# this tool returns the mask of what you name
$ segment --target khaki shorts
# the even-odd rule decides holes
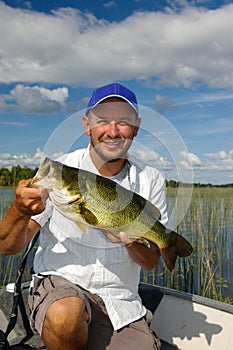
[[[98,296],[89,292],[61,277],[53,275],[43,277],[35,277],[34,286],[30,289],[29,296],[30,321],[33,331],[41,334],[46,311],[51,304],[55,301],[66,297],[75,296],[80,297],[85,303],[87,311],[89,315],[89,331],[88,342],[84,350],[145,350],[159,350],[161,346],[160,341],[149,327],[151,321],[152,315],[150,311],[147,312],[146,316],[117,331],[114,331],[106,310],[103,300]]]

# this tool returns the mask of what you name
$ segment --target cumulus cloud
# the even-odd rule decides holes
[[[142,80],[156,86],[183,86],[188,87],[198,84],[205,84],[211,87],[222,88],[233,88],[233,43],[229,36],[233,31],[233,8],[232,4],[213,10],[190,6],[178,11],[170,9],[165,13],[157,12],[136,12],[120,22],[110,22],[97,18],[89,13],[82,13],[77,10],[69,8],[61,8],[49,14],[10,7],[0,1],[0,31],[5,33],[1,40],[0,71],[0,81],[4,83],[19,82],[25,81],[29,83],[41,82],[60,83],[77,83],[85,85],[95,85],[113,80],[129,79],[134,78]],[[105,3],[113,5],[113,1]]]
[[[229,153],[228,155],[227,152],[223,150],[220,151],[215,153],[208,153],[204,154],[210,159],[215,160],[222,160],[231,159],[231,158],[233,151],[232,149]]]
[[[170,160],[167,158],[158,154],[158,153],[152,150],[148,149],[144,149],[135,147],[136,148],[133,147],[131,151],[132,155],[144,162],[146,163],[154,166],[162,171],[167,171],[172,169],[174,167],[173,166]]]
[[[202,166],[202,162],[199,157],[195,154],[187,151],[186,150],[182,150],[180,153],[181,156],[180,163],[185,169],[200,168]]]
[[[5,109],[12,109],[28,113],[48,113],[55,112],[59,110],[65,106],[66,99],[68,98],[68,91],[67,87],[64,87],[51,90],[37,85],[35,86],[26,86],[21,84],[17,84],[10,92],[9,95],[2,96],[2,103]]]
[[[233,171],[233,150],[231,150],[228,152],[225,151],[225,150],[221,150],[215,153],[206,153],[205,155],[209,160],[210,168],[211,168],[218,171]]]
[[[163,96],[159,94],[156,94],[155,99],[155,101],[154,106],[155,110],[162,114],[166,112],[168,110],[176,110],[177,108],[174,104],[172,100],[166,96]]]
[[[27,166],[32,168],[39,167],[41,163],[41,162],[44,158],[44,154],[39,147],[36,151],[33,155],[26,153],[17,154],[5,153],[0,153],[0,168],[10,168],[8,167],[19,165],[23,167],[23,166]],[[57,158],[63,154],[62,152],[57,152],[51,157],[55,159]]]
[[[106,8],[110,8],[110,9],[117,6],[115,1],[110,1],[105,3],[102,5]]]
[[[39,166],[41,159],[41,158],[43,154],[39,148],[38,148],[33,156],[26,153],[17,154],[3,153],[0,154],[0,167],[4,167],[7,168],[13,166],[19,165],[22,166],[35,167]]]
[[[233,149],[228,152],[221,150],[215,153],[208,153],[204,154],[205,159],[201,160],[196,154],[190,152],[184,151],[181,152],[181,158],[180,163],[184,169],[191,169],[191,168],[195,171],[200,171],[205,173],[209,172],[209,177],[213,177],[216,179],[220,176],[219,182],[223,184],[225,180],[222,179],[220,175],[224,172],[233,172]],[[228,183],[230,178],[228,177]]]

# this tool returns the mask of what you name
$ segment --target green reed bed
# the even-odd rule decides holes
[[[192,199],[188,210],[184,218],[178,226],[177,231],[188,239],[194,248],[193,254],[187,258],[178,258],[175,269],[171,274],[161,261],[154,271],[149,272],[143,271],[142,276],[143,281],[181,290],[219,300],[231,303],[233,302],[233,283],[232,279],[233,273],[233,188],[203,187],[198,187],[193,189]],[[176,188],[168,188],[168,208],[171,200],[176,195]]]

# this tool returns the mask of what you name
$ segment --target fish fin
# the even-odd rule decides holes
[[[169,271],[172,271],[174,269],[177,257],[177,254],[174,246],[172,247],[168,246],[170,247],[166,247],[160,248],[160,251],[162,256]]]
[[[160,248],[160,251],[163,258],[170,272],[174,269],[177,256],[182,257],[186,257],[190,255],[192,253],[193,249],[190,243],[183,237],[177,233],[173,231],[172,231],[168,234],[172,235],[171,238],[171,243],[169,246]]]
[[[89,225],[93,226],[97,226],[98,222],[98,220],[96,216],[88,209],[83,206],[80,211],[80,213],[83,218]]]
[[[151,246],[148,240],[143,237],[141,237],[135,240],[135,241],[141,244],[142,244],[147,247],[150,248]]]
[[[86,225],[78,221],[75,221],[75,223],[82,232],[87,233],[88,233],[88,229]]]

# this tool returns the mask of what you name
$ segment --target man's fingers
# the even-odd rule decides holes
[[[119,236],[121,240],[121,242],[125,244],[126,245],[131,244],[133,241],[130,239],[129,238],[127,234],[125,232],[121,231],[119,234]]]

